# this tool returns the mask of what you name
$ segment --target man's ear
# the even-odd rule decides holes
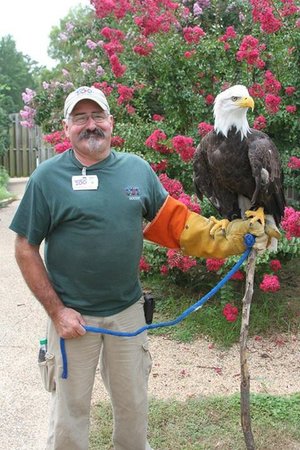
[[[68,123],[66,119],[63,119],[62,124],[63,124],[64,132],[66,137],[69,138],[69,128]]]
[[[111,127],[113,132],[114,124],[114,118],[111,114],[110,118],[111,122]]]

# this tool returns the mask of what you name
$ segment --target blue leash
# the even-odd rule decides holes
[[[255,242],[255,237],[250,234],[245,234],[244,240],[247,248],[235,265],[231,269],[220,281],[220,282],[205,295],[194,304],[188,308],[179,316],[175,319],[170,321],[157,323],[146,325],[132,332],[128,332],[116,331],[103,328],[100,327],[84,326],[85,330],[89,332],[98,333],[123,337],[133,337],[147,330],[176,325],[184,319],[191,313],[196,311],[202,307],[204,303],[208,300],[231,278],[234,273],[236,273],[248,256]],[[65,339],[60,337],[60,346],[63,364],[62,378],[65,379],[68,377],[68,369],[67,356],[65,346]]]

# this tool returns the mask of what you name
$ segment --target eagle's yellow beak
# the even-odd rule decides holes
[[[251,96],[247,96],[242,98],[236,102],[240,107],[249,108],[253,109],[252,110],[253,112],[254,106],[254,101],[252,97]]]

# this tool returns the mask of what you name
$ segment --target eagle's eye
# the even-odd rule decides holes
[[[232,95],[231,99],[233,102],[237,101],[239,97],[233,96]]]

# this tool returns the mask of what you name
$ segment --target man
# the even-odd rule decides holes
[[[83,86],[68,95],[64,108],[64,129],[72,144],[71,149],[42,163],[31,176],[24,195],[10,228],[16,232],[16,258],[26,282],[49,316],[47,382],[52,394],[52,405],[47,450],[87,450],[90,404],[96,368],[100,355],[101,374],[112,401],[114,420],[113,442],[115,450],[150,450],[147,440],[147,386],[151,365],[146,333],[130,338],[125,338],[86,332],[84,325],[123,331],[134,331],[145,324],[142,293],[138,275],[143,239],[143,218],[150,222],[145,231],[146,238],[172,248],[181,248],[185,253],[197,256],[223,257],[244,252],[243,235],[250,231],[257,236],[257,247],[264,249],[268,238],[260,224],[239,220],[232,222],[222,230],[214,232],[214,222],[191,212],[182,204],[169,196],[148,164],[136,155],[111,150],[113,120],[106,97],[99,89]],[[59,343],[61,337],[65,339],[68,358],[68,379],[61,379],[62,363]],[[45,238],[45,266],[39,252],[40,244]]]

